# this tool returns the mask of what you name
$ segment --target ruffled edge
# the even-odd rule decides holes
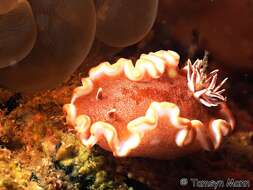
[[[122,75],[132,81],[141,81],[149,79],[156,79],[160,77],[166,72],[170,78],[176,77],[179,74],[178,69],[179,55],[172,51],[164,51],[162,50],[154,53],[142,54],[134,66],[131,60],[121,58],[116,63],[112,64],[105,62],[91,69],[89,73],[89,77],[82,79],[82,86],[75,88],[72,98],[71,103],[64,106],[64,110],[67,114],[66,118],[68,123],[74,126],[80,137],[84,145],[90,147],[97,143],[100,137],[104,136],[111,150],[115,156],[124,156],[128,155],[130,151],[138,147],[145,134],[153,130],[155,130],[158,125],[159,118],[167,116],[169,122],[167,126],[172,127],[178,130],[175,139],[175,143],[180,147],[185,146],[197,140],[205,150],[210,150],[217,149],[220,145],[224,136],[229,135],[227,134],[234,129],[234,121],[228,109],[223,109],[225,115],[228,120],[220,119],[216,119],[210,122],[210,124],[207,128],[200,120],[191,120],[180,116],[180,109],[176,104],[169,102],[152,102],[147,110],[145,115],[137,118],[129,122],[126,127],[127,127],[129,134],[128,138],[124,141],[118,138],[118,134],[114,126],[106,122],[99,121],[92,123],[90,117],[84,114],[78,116],[77,113],[75,103],[76,99],[86,95],[92,92],[94,88],[94,82],[105,76],[113,77]],[[184,69],[186,74],[187,72],[186,66]],[[227,106],[222,103],[223,108]]]

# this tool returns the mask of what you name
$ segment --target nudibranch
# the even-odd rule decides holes
[[[203,149],[208,150],[216,150],[220,145],[224,136],[228,135],[235,127],[235,123],[232,114],[225,103],[226,99],[222,94],[225,89],[221,89],[226,79],[216,86],[218,69],[207,74],[204,67],[206,60],[198,60],[193,64],[189,61],[183,69],[179,69],[178,65],[179,61],[179,55],[172,51],[162,51],[164,50],[153,53],[142,54],[134,66],[131,60],[121,58],[114,64],[105,62],[90,70],[88,78],[82,78],[82,86],[75,88],[71,103],[64,106],[67,122],[74,127],[77,133],[84,145],[91,147],[96,144],[120,157],[127,156],[144,157],[148,157],[160,159],[170,159]]]

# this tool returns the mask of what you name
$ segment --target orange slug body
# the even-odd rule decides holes
[[[223,136],[227,135],[234,127],[234,120],[226,106],[225,99],[221,94],[224,90],[219,90],[225,81],[216,87],[217,71],[212,72],[206,76],[206,82],[199,81],[204,77],[201,68],[202,61],[198,60],[192,66],[189,61],[187,66],[183,69],[179,71],[178,64],[179,58],[178,54],[172,51],[159,51],[154,53],[143,54],[133,67],[131,60],[123,59],[119,59],[115,64],[103,63],[96,67],[91,69],[88,77],[82,80],[83,85],[75,89],[71,103],[64,106],[64,109],[67,113],[67,122],[74,126],[80,138],[85,145],[90,147],[97,143],[103,148],[112,152],[116,156],[124,156],[147,157],[162,159],[170,159],[201,150],[203,148],[207,150],[217,149],[221,143]]]

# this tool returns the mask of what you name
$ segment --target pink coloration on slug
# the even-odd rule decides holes
[[[71,103],[64,106],[64,109],[67,113],[67,119],[68,123],[74,126],[80,138],[85,145],[90,147],[97,143],[103,148],[112,152],[116,156],[125,156],[148,157],[162,159],[170,159],[190,153],[198,151],[202,148],[209,150],[217,149],[220,145],[223,137],[227,135],[234,127],[234,120],[225,103],[226,98],[222,94],[224,90],[220,89],[225,81],[216,86],[217,74],[217,70],[206,75],[203,69],[204,60],[198,60],[192,65],[189,60],[187,67],[179,71],[178,65],[179,57],[177,53],[170,51],[159,51],[147,55],[143,54],[133,67],[131,60],[123,59],[119,59],[115,64],[103,63],[96,67],[91,69],[88,77],[82,80],[83,85],[75,89]]]

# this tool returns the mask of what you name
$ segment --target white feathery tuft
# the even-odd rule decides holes
[[[213,71],[208,74],[205,74],[204,67],[205,61],[203,60],[198,60],[197,59],[193,65],[189,59],[187,62],[187,73],[188,87],[193,93],[195,98],[199,100],[202,104],[208,107],[218,106],[220,104],[225,101],[226,101],[226,96],[225,98],[222,94],[225,90],[226,89],[221,89],[224,84],[227,80],[229,78],[225,78],[219,85],[216,85],[218,76],[218,72],[219,70],[217,69]]]

